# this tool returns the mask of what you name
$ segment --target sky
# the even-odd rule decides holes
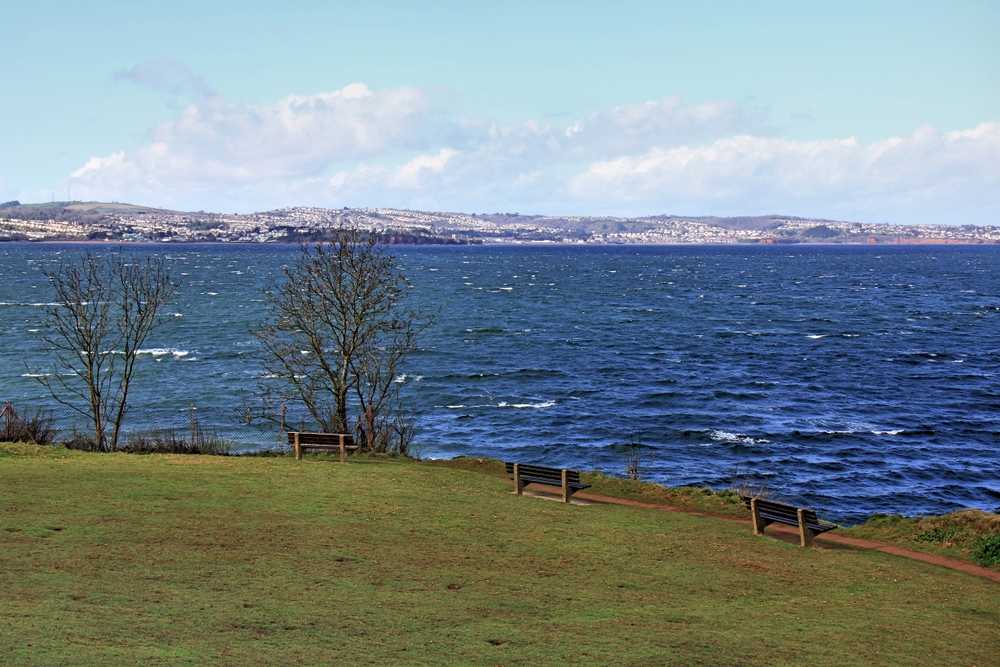
[[[183,210],[249,212],[291,206],[414,208],[420,210],[575,215],[791,215],[889,223],[1000,224],[1000,3],[996,2],[598,2],[253,2],[0,2],[0,87],[0,201],[94,200],[127,202]]]

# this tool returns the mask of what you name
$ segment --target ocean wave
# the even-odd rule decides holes
[[[709,434],[712,439],[718,442],[722,442],[744,444],[765,444],[771,442],[763,438],[755,438],[750,436],[728,432],[720,429],[714,429]]]
[[[52,302],[0,302],[0,306],[44,307],[60,306],[60,303]]]
[[[871,427],[858,427],[839,430],[820,430],[814,433],[822,435],[855,435],[859,434],[882,435],[897,435],[905,433],[905,429],[891,429],[881,430]],[[802,433],[794,430],[794,433],[801,435],[809,435],[809,433]]]
[[[148,348],[148,349],[139,349],[136,354],[139,355],[148,354],[155,358],[170,355],[176,358],[182,358],[187,356],[191,353],[186,350],[179,350],[175,348]]]
[[[553,400],[549,400],[536,403],[525,403],[509,404],[506,402],[502,402],[498,403],[497,407],[511,407],[517,409],[543,409],[554,406],[557,403]]]

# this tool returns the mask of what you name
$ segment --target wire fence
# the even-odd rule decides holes
[[[230,407],[189,405],[185,407],[131,407],[127,411],[119,433],[118,448],[123,451],[147,452],[204,453],[234,455],[271,452],[278,453],[288,450],[287,435],[288,431],[323,431],[303,406],[234,406]],[[0,413],[0,441],[31,442],[42,445],[63,445],[78,449],[96,449],[95,427],[91,418],[70,406],[59,404],[7,402]],[[110,441],[112,427],[108,425],[105,437]]]

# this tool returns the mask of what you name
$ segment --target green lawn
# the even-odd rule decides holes
[[[991,665],[1000,653],[1000,584],[876,552],[841,549],[803,550],[782,541],[753,537],[746,526],[723,520],[620,506],[577,507],[510,494],[510,484],[492,475],[406,460],[354,460],[344,467],[331,459],[87,454],[0,444],[0,663],[14,665],[169,664],[494,665]]]

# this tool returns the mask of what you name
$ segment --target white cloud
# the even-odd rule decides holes
[[[791,141],[786,139],[736,136],[698,147],[654,148],[644,153],[595,162],[571,179],[570,190],[575,198],[588,201],[655,204],[717,210],[721,212],[744,211],[840,211],[852,215],[907,212],[917,219],[924,213],[940,216],[949,210],[983,216],[1000,214],[1000,123],[987,122],[969,131],[942,133],[930,127],[921,128],[910,137],[888,139],[865,146],[855,140]]]
[[[411,87],[374,91],[360,82],[330,93],[289,96],[271,106],[239,106],[211,94],[187,105],[176,120],[156,127],[146,148],[93,158],[71,175],[73,192],[90,198],[166,202],[190,208],[247,210],[294,204],[394,206],[474,211],[490,209],[566,213],[782,213],[915,222],[952,213],[955,222],[997,222],[1000,169],[1000,123],[988,122],[966,131],[944,133],[926,126],[909,137],[891,138],[864,145],[852,138],[797,142],[776,136],[763,114],[726,100],[688,107],[677,97],[601,110],[561,127],[532,120],[507,124],[449,117],[435,94]],[[166,67],[134,75],[189,81],[186,74]]]
[[[352,84],[338,91],[305,96],[292,94],[270,107],[242,106],[214,97],[187,104],[178,120],[163,124],[151,131],[152,144],[137,151],[92,159],[70,176],[81,186],[96,191],[112,191],[133,184],[136,192],[142,193],[149,187],[162,188],[167,195],[180,196],[187,192],[209,194],[219,189],[270,180],[295,179],[315,175],[332,164],[388,154],[395,151],[422,147],[434,133],[431,125],[436,103],[420,90],[409,87],[375,93],[362,84]]]

